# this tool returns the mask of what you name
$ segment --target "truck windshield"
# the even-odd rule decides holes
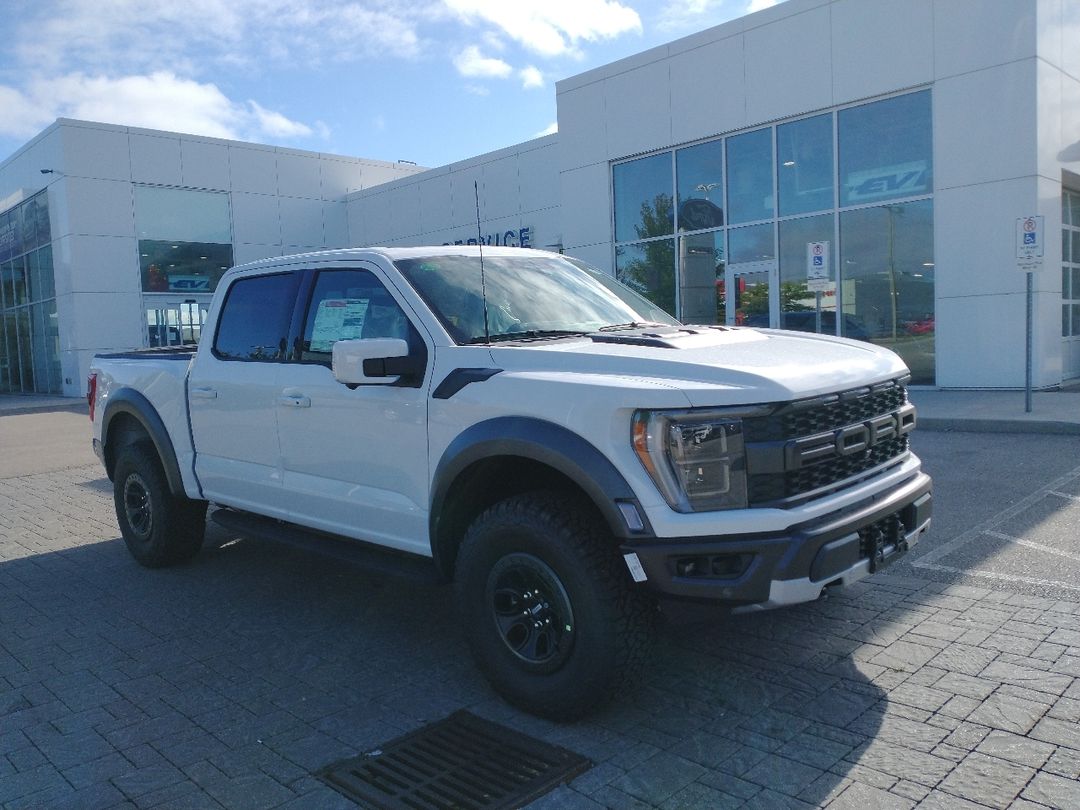
[[[394,264],[432,310],[457,344],[553,337],[593,332],[605,328],[679,324],[671,316],[632,290],[603,273],[577,261],[553,254],[549,257],[527,256],[484,256],[482,285],[480,256],[449,255],[397,260]],[[484,289],[487,301],[487,331],[484,322]]]

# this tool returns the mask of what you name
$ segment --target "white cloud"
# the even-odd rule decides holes
[[[773,7],[777,4],[778,0],[750,0],[747,6],[746,13],[751,13]]]
[[[660,12],[658,18],[658,27],[662,30],[670,32],[678,32],[699,28],[703,25],[719,24],[731,16],[730,13],[721,15],[720,10],[725,4],[725,0],[668,0]]]
[[[464,90],[469,94],[484,97],[490,95],[490,88],[478,85],[468,84],[464,86]]]
[[[257,66],[265,61],[310,63],[354,59],[367,56],[418,57],[424,50],[417,29],[420,23],[448,13],[423,1],[414,5],[382,0],[355,0],[346,3],[329,0],[197,0],[154,2],[142,0],[43,0],[32,5],[11,38],[20,64],[33,70],[53,74],[81,71],[86,73],[137,74],[166,69],[182,75],[198,75],[219,64]]]
[[[516,0],[510,4],[503,0],[444,0],[447,6],[468,22],[481,21],[500,28],[508,36],[535,52],[549,57],[572,52],[579,42],[613,38],[626,33],[642,31],[641,19],[635,10],[615,0]]]
[[[522,86],[527,89],[544,87],[544,74],[537,68],[530,65],[520,70],[518,74],[522,81]]]
[[[455,66],[460,74],[467,77],[490,78],[506,78],[514,71],[508,63],[500,59],[483,56],[477,46],[471,45],[462,50],[453,60]]]
[[[25,138],[60,116],[108,123],[155,128],[230,139],[278,140],[308,137],[317,131],[325,137],[329,133],[324,123],[314,128],[290,119],[279,112],[266,109],[254,101],[243,103],[232,101],[215,85],[200,83],[163,71],[157,73],[111,78],[74,73],[55,78],[33,81],[24,91],[0,85],[0,106],[16,114],[0,116],[0,134]]]
[[[537,133],[532,137],[536,138],[558,133],[558,126],[557,122],[553,122],[543,130]]]

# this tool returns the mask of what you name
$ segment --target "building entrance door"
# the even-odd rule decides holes
[[[201,336],[202,327],[205,322],[210,301],[200,301],[193,299],[178,300],[162,299],[147,301],[145,311],[146,345],[150,347],[197,344]]]
[[[778,277],[778,266],[774,260],[728,264],[725,271],[726,313],[726,321],[728,325],[741,325],[763,327],[775,327],[778,320],[771,301],[771,289],[776,285]]]

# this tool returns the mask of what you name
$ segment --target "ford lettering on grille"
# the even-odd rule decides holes
[[[905,436],[915,428],[915,407],[908,403],[897,411],[845,427],[786,442],[785,449],[785,466],[787,470],[796,470],[829,458],[855,456],[870,452],[873,447],[883,442]]]

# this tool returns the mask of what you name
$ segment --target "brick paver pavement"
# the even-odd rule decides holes
[[[590,771],[536,802],[538,808],[1000,808],[1080,808],[1080,603],[881,575],[822,602],[783,611],[666,628],[644,686],[584,722],[561,726],[524,715],[497,700],[473,667],[454,619],[450,589],[374,574],[310,552],[210,531],[206,550],[190,565],[154,572],[136,566],[118,538],[108,483],[97,466],[0,480],[0,806],[15,808],[333,808],[354,806],[310,775],[324,764],[361,752],[462,707],[582,753],[595,763]]]

